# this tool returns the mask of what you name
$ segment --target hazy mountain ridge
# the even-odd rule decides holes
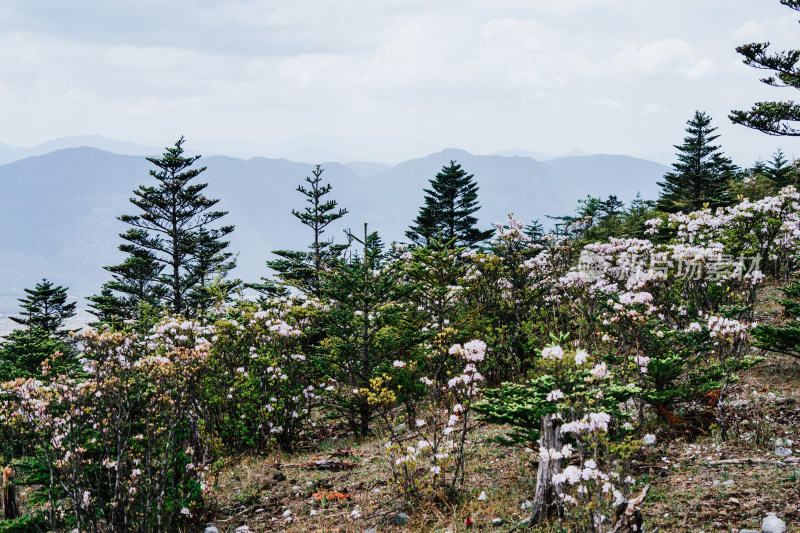
[[[91,147],[62,149],[0,166],[0,227],[5,228],[0,239],[0,318],[17,310],[16,299],[43,277],[70,287],[71,297],[80,298],[97,292],[109,275],[101,267],[121,261],[119,234],[128,228],[115,218],[123,213],[136,214],[136,209],[128,201],[137,185],[153,182],[148,173],[154,167],[141,156],[118,155]],[[658,189],[655,184],[668,169],[663,165],[626,156],[576,156],[541,162],[527,157],[478,156],[454,148],[391,166],[368,163],[325,163],[323,178],[333,185],[332,197],[351,212],[325,234],[342,243],[344,227],[360,228],[365,221],[387,241],[404,240],[404,233],[416,215],[429,181],[450,159],[458,162],[478,181],[481,225],[503,220],[510,211],[523,220],[572,213],[579,197],[616,194],[627,203],[640,191],[645,198],[655,198]],[[209,168],[199,179],[208,183],[207,196],[220,199],[218,207],[231,213],[222,220],[236,225],[230,247],[239,254],[235,276],[252,281],[267,273],[264,262],[275,249],[301,249],[311,240],[308,231],[291,214],[291,210],[304,208],[304,200],[296,190],[314,166],[287,160],[256,157],[245,160],[223,156],[204,157],[198,162]]]

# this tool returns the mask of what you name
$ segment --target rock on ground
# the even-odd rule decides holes
[[[766,518],[762,521],[762,533],[784,533],[786,530],[786,524],[782,520],[777,517],[775,513],[768,513]]]

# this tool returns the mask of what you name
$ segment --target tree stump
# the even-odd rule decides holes
[[[651,486],[647,484],[636,498],[624,502],[619,505],[616,510],[615,523],[610,533],[643,533],[643,519],[641,511],[641,506]]]
[[[0,496],[0,500],[2,504],[4,516],[5,519],[11,519],[18,518],[20,515],[19,509],[16,498],[16,492],[13,483],[13,470],[11,466],[6,466],[2,471],[2,487]]]
[[[534,500],[532,504],[530,522],[542,523],[551,516],[558,513],[559,507],[559,495],[561,491],[560,484],[553,483],[553,476],[561,473],[561,459],[552,459],[549,455],[540,454]],[[542,419],[540,445],[541,449],[560,451],[562,447],[562,437],[560,427],[555,427],[551,415],[547,415]]]

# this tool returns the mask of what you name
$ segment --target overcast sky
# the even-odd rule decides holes
[[[759,72],[743,65],[734,48],[746,42],[770,40],[777,49],[800,48],[798,14],[772,0],[245,0],[1,0],[0,5],[0,141],[16,146],[30,146],[58,137],[88,134],[163,146],[184,133],[190,146],[229,152],[273,154],[311,146],[358,159],[393,162],[454,146],[482,154],[513,148],[558,154],[574,150],[669,158],[695,108],[709,112],[720,128],[722,147],[742,165],[779,147],[800,157],[799,140],[773,138],[729,123],[727,115],[732,108],[748,108],[755,100],[795,98],[790,89],[773,89],[758,83]]]

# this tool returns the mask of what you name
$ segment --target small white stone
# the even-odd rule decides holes
[[[287,509],[283,514],[284,517],[287,518],[292,514],[291,510],[289,510]]]
[[[532,508],[532,502],[531,502],[528,500],[524,501],[520,506],[521,510],[526,510]]]
[[[487,495],[485,491],[482,491],[479,496],[478,499],[478,501],[484,501],[488,499]]]
[[[775,455],[779,456],[780,457],[787,457],[792,455],[792,450],[781,446],[779,446],[775,448]]]
[[[775,513],[768,513],[766,518],[762,521],[762,533],[784,533],[786,530],[786,525],[783,521],[777,517]]]

